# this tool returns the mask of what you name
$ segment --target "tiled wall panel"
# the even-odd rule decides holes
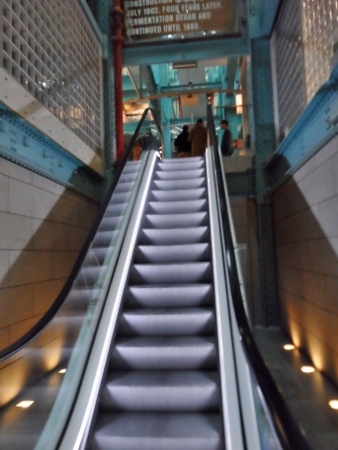
[[[323,370],[335,380],[338,376],[338,354],[336,346],[338,339],[338,298],[337,294],[338,282],[338,229],[337,225],[338,209],[338,192],[337,187],[338,173],[335,169],[338,163],[338,137],[336,137],[300,169],[274,193],[273,202],[279,292],[283,326],[291,336],[295,344],[305,349],[319,370]]]
[[[97,213],[98,205],[74,192],[67,190],[61,186],[8,161],[0,158],[0,183],[5,188],[0,190],[0,205],[4,205],[0,211],[0,307],[2,311],[0,326],[0,348],[5,347],[25,333],[40,317],[48,308],[55,299],[65,282],[82,247]]]

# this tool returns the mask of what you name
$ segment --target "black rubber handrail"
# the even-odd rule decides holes
[[[124,168],[132,153],[134,145],[140,130],[149,112],[151,112],[155,123],[160,133],[162,147],[163,149],[163,136],[161,128],[155,112],[152,108],[148,108],[144,111],[126,151],[119,165],[118,169],[111,185],[101,205],[96,218],[93,224],[86,240],[82,248],[70,274],[65,284],[56,299],[47,311],[35,325],[16,341],[0,351],[0,361],[4,360],[11,356],[27,345],[31,341],[44,329],[59,310],[67,297],[79,273],[91,244],[97,232],[108,205],[118,183]]]
[[[261,355],[254,339],[244,306],[237,269],[234,246],[231,233],[230,218],[229,220],[227,198],[224,189],[221,165],[222,161],[218,149],[218,143],[216,135],[211,105],[208,105],[207,116],[207,121],[210,139],[210,143],[213,148],[216,166],[216,175],[220,201],[221,217],[223,228],[225,246],[229,257],[225,258],[226,263],[229,276],[231,294],[238,328],[246,356],[247,360],[256,380],[258,386],[262,393],[271,417],[273,425],[281,445],[284,450],[309,450],[311,449],[290,412],[274,380]]]

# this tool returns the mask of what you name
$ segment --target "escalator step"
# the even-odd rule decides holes
[[[166,191],[168,190],[152,190],[150,193],[150,201],[161,201],[194,200],[203,198],[206,199],[206,188],[201,188],[193,189],[187,188],[189,189],[181,189]]]
[[[161,307],[165,308],[170,307],[189,307],[210,306],[213,302],[213,288],[211,284],[185,284],[187,285],[175,286],[146,286],[130,286],[126,288],[124,302],[125,307]]]
[[[124,413],[118,414],[108,413],[104,415],[99,415],[97,426],[93,441],[95,450],[109,450],[113,448],[121,450],[224,450],[224,445],[222,437],[222,426],[219,414],[205,413],[143,413]]]
[[[205,175],[205,170],[206,169],[203,168],[199,169],[192,169],[172,171],[155,171],[154,180],[186,180],[204,177]],[[187,183],[188,185],[188,181],[186,181]]]
[[[208,226],[196,226],[191,228],[179,228],[157,229],[149,229],[145,228],[140,231],[139,239],[138,241],[140,245],[152,244],[155,245],[170,245],[198,243],[205,242],[209,242],[210,235]]]
[[[130,271],[130,284],[169,284],[173,283],[177,284],[184,283],[201,283],[210,282],[212,278],[212,270],[210,262],[191,262],[187,263],[154,264],[133,264]]]
[[[190,170],[195,169],[204,168],[204,163],[203,159],[196,160],[193,158],[189,158],[189,160],[184,160],[182,159],[178,160],[174,159],[170,160],[164,160],[158,163],[157,170],[170,171]]]
[[[214,371],[203,372],[197,371],[142,371],[120,372],[115,371],[108,375],[102,394],[102,407],[107,410],[140,411],[164,411],[168,412],[177,411],[185,412],[190,411],[196,412],[201,411],[217,411],[219,408],[220,395],[218,387],[218,374]]]
[[[154,262],[162,263],[181,262],[204,261],[210,260],[210,245],[207,243],[198,243],[196,244],[168,245],[144,245],[138,246],[135,252],[134,259],[134,263],[156,263]]]
[[[172,336],[201,335],[209,335],[214,333],[215,327],[215,319],[213,309],[201,308],[182,308],[153,308],[126,310],[122,314],[119,322],[118,331],[119,335],[129,336],[133,335],[146,336]]]
[[[180,370],[215,369],[217,364],[217,355],[215,337],[190,336],[178,337],[167,336],[155,337],[151,337],[121,337],[117,339],[112,351],[110,362],[111,369],[117,370],[121,369],[154,370]]]
[[[208,225],[208,216],[207,212],[195,212],[197,213],[181,214],[163,214],[159,215],[153,214],[146,214],[144,219],[143,226],[145,228],[181,228],[196,227],[206,225]]]
[[[177,201],[164,201],[166,202],[159,201],[153,202],[149,202],[146,209],[147,213],[164,214],[194,213],[201,211],[207,211],[207,199],[199,199],[195,200],[191,200]]]
[[[199,177],[201,178],[192,178],[187,181],[186,179],[163,180],[153,180],[153,185],[155,189],[168,190],[187,189],[191,189],[203,187],[206,187],[206,181],[204,177]]]

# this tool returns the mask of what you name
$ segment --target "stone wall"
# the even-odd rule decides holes
[[[56,298],[67,278],[87,236],[98,210],[97,203],[4,159],[0,158],[0,337],[0,348],[4,348],[25,333],[41,316]]]
[[[282,325],[284,329],[291,337],[296,346],[300,347],[306,351],[317,368],[324,371],[334,380],[338,380],[338,352],[337,348],[338,336],[338,234],[338,136],[303,166],[274,193],[273,200],[278,279]]]

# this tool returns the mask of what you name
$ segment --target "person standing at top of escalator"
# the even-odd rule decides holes
[[[191,144],[188,139],[189,135],[189,129],[188,125],[184,125],[183,128],[182,132],[177,136],[174,142],[174,146],[178,149],[177,150],[178,157],[186,157],[190,156],[191,146]]]
[[[202,156],[204,155],[207,144],[207,130],[203,124],[203,120],[202,119],[198,119],[196,123],[190,132],[189,137],[188,139],[191,144],[191,156]]]
[[[233,152],[232,143],[232,135],[231,131],[228,126],[228,122],[227,120],[223,120],[219,123],[223,131],[223,135],[221,145],[221,151],[223,156],[231,156]]]

